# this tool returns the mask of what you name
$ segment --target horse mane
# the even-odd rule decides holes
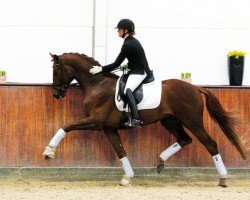
[[[72,53],[64,53],[63,55],[67,54],[67,55],[71,54],[69,55],[77,55],[81,57],[83,59],[88,61],[92,64],[94,65],[101,66],[101,64],[92,57],[90,57],[85,54],[74,53],[70,52]],[[105,76],[117,79],[119,76],[115,74],[111,73],[104,73],[106,74],[102,74]]]
[[[101,66],[100,63],[93,58],[88,56],[84,54],[74,53],[70,52],[72,53],[65,53],[62,55],[75,55],[79,56],[85,60],[89,61],[91,64]]]

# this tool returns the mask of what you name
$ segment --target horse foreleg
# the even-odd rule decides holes
[[[54,158],[55,158],[55,154],[56,148],[59,144],[61,140],[65,137],[66,133],[62,128],[60,128],[50,142],[48,146],[45,147],[45,150],[43,154],[45,157],[45,159]]]
[[[129,161],[127,157],[126,158],[126,153],[123,147],[120,137],[118,133],[118,130],[114,129],[104,129],[104,131],[108,138],[110,142],[117,154],[121,162],[122,167],[125,173],[125,174],[121,180],[120,185],[125,186],[129,185],[130,182],[133,177],[134,179],[134,173]]]
[[[48,146],[45,147],[45,150],[43,154],[45,157],[45,159],[54,158],[55,158],[55,154],[56,148],[64,137],[65,137],[66,133],[71,131],[74,130],[82,130],[95,129],[96,127],[96,126],[93,119],[89,117],[78,122],[64,126],[64,127],[59,129],[50,142]]]

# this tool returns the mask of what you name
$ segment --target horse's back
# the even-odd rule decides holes
[[[189,83],[176,79],[169,79],[167,80],[163,80],[162,83],[162,96],[161,103],[163,107],[167,106],[171,113],[176,113],[190,111],[190,109],[194,109],[192,110],[198,112],[203,112],[204,102],[203,104],[203,99],[198,87]]]
[[[191,84],[181,80],[177,79],[166,79],[168,80],[164,80],[162,81],[163,89],[164,87],[167,92],[172,91],[184,93],[188,93],[190,95],[194,94],[192,93],[199,94],[199,90],[197,86]]]

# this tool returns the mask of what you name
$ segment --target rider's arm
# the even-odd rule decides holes
[[[115,69],[116,67],[117,69],[126,58],[129,52],[129,47],[127,45],[123,45],[121,49],[121,51],[116,59],[114,63],[104,66],[103,65],[102,71],[105,72],[109,72]]]

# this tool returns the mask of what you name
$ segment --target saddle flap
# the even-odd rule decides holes
[[[118,93],[117,98],[118,101],[122,101],[121,100],[126,104],[127,100],[125,95],[124,93],[124,89],[125,89],[129,74],[124,74],[120,77],[119,84],[119,89]],[[135,98],[136,103],[138,104],[142,101],[143,97],[143,91],[142,84],[144,83],[142,83],[134,90],[133,94]]]

